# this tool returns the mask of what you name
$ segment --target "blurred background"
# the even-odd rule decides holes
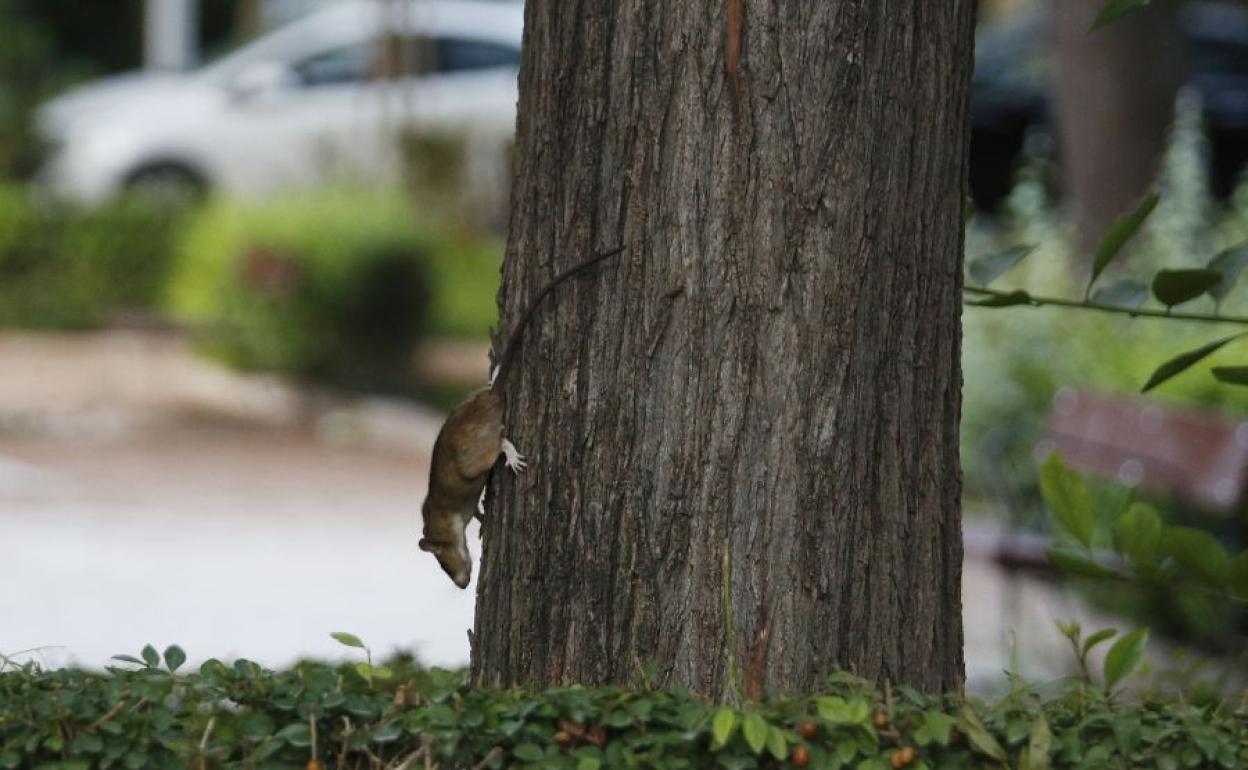
[[[429,451],[445,410],[483,380],[503,254],[523,7],[508,0],[0,0],[0,622],[0,652],[97,667],[146,643],[183,645],[193,658],[245,656],[269,665],[341,654],[329,631],[354,631],[378,653],[408,649],[428,663],[465,663],[474,592],[457,590],[416,546]],[[1092,480],[1099,500],[1137,496],[1159,505],[1167,521],[1203,528],[1233,551],[1245,548],[1244,467],[1248,462],[1248,394],[1195,369],[1142,398],[1138,391],[1159,362],[1217,336],[1221,329],[1082,312],[968,308],[964,314],[965,608],[968,676],[972,688],[1002,687],[1004,669],[1047,680],[1072,669],[1056,620],[1154,628],[1155,677],[1194,683],[1205,663],[1242,673],[1248,616],[1196,592],[1079,582],[1051,571],[1044,552],[1053,529],[1037,489],[1038,462],[1055,447]],[[1080,297],[1100,236],[1150,188],[1163,197],[1117,277],[1195,265],[1248,239],[1248,4],[1163,0],[1103,31],[1087,34],[1096,5],[1079,0],[983,0],[974,81],[968,258],[1024,243],[1038,248],[1000,282],[1040,293]],[[1234,294],[1215,300],[1223,313],[1246,312]],[[1212,360],[1235,363],[1233,346]],[[1191,307],[1212,312],[1212,296]]]

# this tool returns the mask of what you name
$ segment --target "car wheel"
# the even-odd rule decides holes
[[[182,204],[198,201],[207,193],[207,184],[201,176],[185,166],[175,163],[158,163],[142,167],[130,174],[125,183],[124,190],[127,194],[164,203]]]

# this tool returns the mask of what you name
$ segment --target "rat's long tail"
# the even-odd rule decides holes
[[[490,381],[491,386],[500,382],[510,364],[521,341],[523,332],[542,301],[551,291],[561,283],[606,259],[620,254],[626,248],[622,245],[599,253],[560,273],[540,290],[524,311],[509,337],[498,359],[494,374]]]

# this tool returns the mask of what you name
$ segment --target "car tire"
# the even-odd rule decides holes
[[[186,203],[198,201],[204,197],[208,191],[208,186],[202,175],[182,164],[174,162],[162,162],[142,166],[127,176],[124,186],[124,192],[128,195],[154,200],[163,203]]]

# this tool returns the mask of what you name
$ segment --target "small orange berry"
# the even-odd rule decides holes
[[[916,752],[911,746],[904,746],[893,752],[890,757],[890,765],[894,770],[898,770],[911,764],[916,759]]]
[[[561,730],[554,734],[554,738],[555,742],[561,745],[567,745],[572,741],[572,737],[569,732]]]
[[[914,748],[910,746],[903,746],[900,750],[904,764],[907,765],[913,763],[916,758],[916,752]]]
[[[810,740],[814,738],[817,734],[818,729],[816,724],[812,721],[807,720],[801,723],[798,728],[797,732],[803,739]]]
[[[873,724],[878,728],[883,728],[887,726],[889,722],[888,716],[882,712],[876,712],[872,718]]]
[[[809,764],[810,758],[809,752],[807,748],[799,745],[794,747],[791,756],[792,763],[799,768],[804,768]]]
[[[322,764],[316,759],[310,759],[306,766],[306,770],[323,770]]]

